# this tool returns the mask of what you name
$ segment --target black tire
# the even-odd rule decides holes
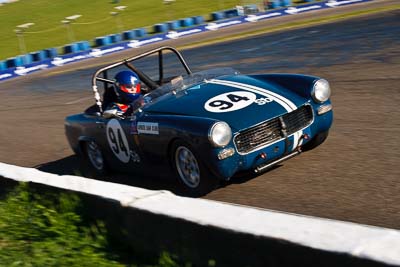
[[[81,169],[84,176],[92,178],[101,178],[107,174],[107,165],[102,152],[99,145],[94,141],[86,141],[81,144],[83,156],[82,154],[83,159],[81,163]]]
[[[326,131],[318,134],[311,140],[303,146],[302,145],[302,150],[304,151],[308,151],[313,149],[315,148],[324,142],[328,136],[329,132],[330,131]]]
[[[171,148],[171,164],[180,186],[180,194],[192,197],[198,197],[203,196],[217,187],[219,180],[215,177],[213,177],[200,158],[194,149],[187,143],[177,139],[173,144]]]

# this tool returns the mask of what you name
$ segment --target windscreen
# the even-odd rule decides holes
[[[189,75],[181,76],[176,77],[168,83],[145,95],[145,102],[148,103],[156,101],[159,97],[169,93],[174,93],[191,88],[192,87],[205,82],[208,80],[214,79],[218,77],[229,75],[237,75],[240,73],[232,68],[218,68],[214,69],[198,72],[193,73]]]

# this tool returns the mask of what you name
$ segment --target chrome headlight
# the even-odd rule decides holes
[[[315,102],[320,103],[322,103],[326,101],[330,98],[331,92],[329,84],[325,79],[318,79],[314,84],[312,92],[312,96]]]
[[[228,124],[224,122],[215,122],[211,127],[208,134],[209,139],[212,144],[217,147],[223,147],[227,145],[231,140],[232,136],[232,132]]]

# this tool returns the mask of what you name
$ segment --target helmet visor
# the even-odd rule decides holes
[[[140,83],[135,83],[137,84],[121,84],[120,87],[123,92],[128,93],[133,93],[135,94],[140,93]]]

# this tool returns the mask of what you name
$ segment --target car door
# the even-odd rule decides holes
[[[105,155],[108,161],[117,169],[123,171],[133,171],[138,168],[141,161],[141,157],[139,155],[138,142],[135,142],[135,136],[137,139],[136,124],[136,116],[131,116],[129,117],[104,119],[104,132],[105,136],[104,141],[107,155]]]

